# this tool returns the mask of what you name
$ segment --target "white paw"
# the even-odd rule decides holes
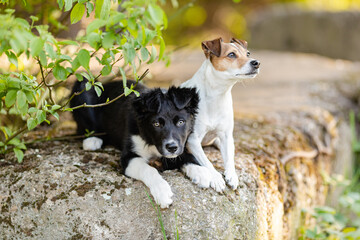
[[[183,170],[187,176],[191,179],[193,183],[197,184],[199,187],[206,188],[210,187],[211,177],[211,172],[206,167],[193,164],[188,164],[183,167]]]
[[[156,203],[160,205],[161,208],[167,208],[171,205],[173,201],[171,198],[173,195],[171,188],[167,182],[165,180],[161,179],[157,184],[153,185],[150,189],[150,191]]]
[[[238,177],[235,171],[225,171],[225,179],[228,185],[234,190],[238,187],[239,181]]]
[[[103,140],[99,138],[95,137],[90,137],[83,140],[83,149],[86,150],[96,150],[100,149],[103,143]]]
[[[223,192],[223,191],[225,188],[225,182],[221,174],[215,170],[212,170],[211,172],[211,176],[210,187],[212,187],[215,191],[219,192]]]

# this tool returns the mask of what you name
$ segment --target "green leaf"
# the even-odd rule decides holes
[[[20,109],[24,108],[24,107],[27,103],[27,99],[26,94],[22,91],[18,91],[17,94],[17,98],[16,103],[17,101],[17,107]]]
[[[99,86],[95,85],[94,88],[97,95],[99,98],[101,96],[102,92],[101,88]]]
[[[17,69],[18,67],[18,60],[15,54],[11,51],[6,51],[5,54],[7,55],[9,62],[16,66]]]
[[[105,20],[101,19],[94,19],[87,27],[86,31],[87,33],[88,34],[96,30],[97,30],[102,27],[105,26],[106,22]]]
[[[58,120],[59,120],[59,114],[56,112],[52,112],[51,114]],[[72,111],[71,109],[70,111]]]
[[[53,111],[55,111],[61,108],[61,106],[60,105],[56,105],[56,104],[52,106],[51,109]]]
[[[136,52],[133,46],[127,43],[125,44],[124,44],[123,48],[124,52],[124,56],[126,63],[132,63],[136,55]]]
[[[46,112],[42,110],[38,110],[36,115],[37,123],[40,124],[44,121],[46,120]]]
[[[149,54],[148,50],[144,47],[143,48],[142,47],[140,51],[141,55],[141,59],[144,61],[145,61],[149,58]]]
[[[72,24],[76,23],[81,20],[85,12],[85,5],[80,3],[77,3],[73,8],[70,15],[71,23]]]
[[[124,91],[125,96],[127,96],[131,94],[132,92],[132,90],[127,87],[126,88],[125,86]]]
[[[26,96],[28,102],[31,103],[33,101],[34,97],[34,96],[33,92],[25,90],[24,91],[24,92]]]
[[[87,16],[88,18],[91,12],[92,14],[93,9],[94,11],[94,7],[93,3],[89,2],[86,2]]]
[[[89,51],[85,49],[81,49],[78,54],[77,57],[80,64],[82,66],[87,70],[89,70],[89,67],[90,55]]]
[[[57,0],[58,5],[61,11],[63,9],[64,5],[64,0]]]
[[[102,41],[102,44],[105,49],[111,48],[112,47],[114,42],[116,39],[115,34],[112,32],[107,32],[104,37]]]
[[[46,51],[48,55],[51,59],[55,59],[57,56],[56,52],[54,51],[53,46],[52,47],[49,43],[45,43],[44,48],[45,46],[45,51]]]
[[[30,42],[30,51],[31,55],[36,57],[37,56],[39,55],[42,50],[44,45],[44,41],[39,37],[34,37]]]
[[[59,80],[65,80],[67,76],[67,72],[65,68],[59,65],[56,65],[53,69],[53,73],[55,78]]]
[[[75,75],[78,81],[81,81],[79,82],[83,81],[83,77],[80,73],[76,73]]]
[[[162,58],[165,50],[165,43],[162,37],[159,37],[160,41],[160,45],[159,56],[158,60],[159,62]]]
[[[100,45],[101,39],[101,38],[100,34],[93,32],[92,31],[89,35],[88,33],[87,40],[91,47],[95,48],[93,49],[98,49]]]
[[[119,70],[122,76],[123,86],[124,90],[126,88],[126,84],[127,80],[125,72],[123,69],[124,68],[119,67]]]
[[[155,4],[149,4],[148,9],[148,11],[152,20],[153,20],[156,25],[160,25],[163,24],[163,19],[164,13],[162,9],[157,5]]]
[[[156,46],[152,46],[150,59],[149,60],[147,63],[148,64],[152,64],[150,63],[154,62],[155,59],[157,55],[157,51],[155,47]]]
[[[45,51],[41,51],[39,54],[40,62],[42,66],[47,66],[47,59]]]
[[[72,8],[73,0],[64,0],[65,2],[65,6],[64,10],[65,12],[68,11]]]
[[[37,108],[33,107],[32,107],[28,109],[28,113],[31,113],[29,114],[37,112]]]
[[[85,88],[87,92],[88,91],[92,88],[92,84],[90,82],[86,82]]]
[[[7,94],[6,93],[5,102],[6,107],[8,107],[8,108],[12,106],[15,102],[16,101],[17,91],[15,90],[9,90]]]
[[[78,58],[75,58],[71,63],[73,71],[76,71],[80,66],[80,62],[79,64]]]
[[[30,117],[27,121],[27,124],[28,130],[32,130],[33,129],[37,126],[37,123],[36,119],[35,119],[31,117],[31,119]]]
[[[110,11],[111,4],[111,0],[96,0],[95,7],[95,18],[106,19],[108,19]]]
[[[23,160],[24,154],[22,150],[18,148],[14,148],[13,150],[15,154],[15,156],[16,156],[19,163],[21,163]]]
[[[102,76],[106,76],[110,74],[112,69],[110,65],[105,65],[101,71]]]

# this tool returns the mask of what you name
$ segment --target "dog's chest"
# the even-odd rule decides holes
[[[207,132],[226,129],[232,121],[233,117],[232,101],[231,97],[226,96],[219,98],[209,98],[204,97],[201,101],[199,108],[199,110],[196,121],[196,125],[201,125],[205,127]]]

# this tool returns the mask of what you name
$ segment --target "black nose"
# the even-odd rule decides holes
[[[168,152],[169,151],[171,153],[175,153],[177,151],[178,147],[176,143],[168,143],[170,144],[166,144],[166,146],[165,146]]]
[[[260,65],[260,62],[256,60],[254,60],[249,63],[256,69],[258,69]]]

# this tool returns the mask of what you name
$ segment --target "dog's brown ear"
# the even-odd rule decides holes
[[[211,54],[215,55],[215,56],[219,57],[221,53],[221,45],[222,39],[220,36],[220,38],[209,41],[203,41],[202,44],[202,48],[204,52],[206,57],[209,58]]]
[[[237,43],[243,47],[243,48],[247,49],[248,44],[245,40],[241,40],[234,38],[232,38],[230,42],[233,43]]]

